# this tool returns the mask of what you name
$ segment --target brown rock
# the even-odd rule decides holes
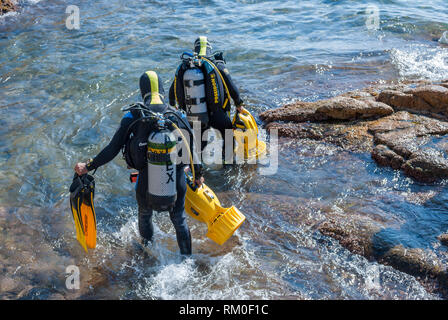
[[[344,97],[338,97],[331,99],[316,103],[321,106],[316,109],[316,114],[320,115],[320,118],[331,120],[354,120],[385,116],[389,115],[393,113],[393,109],[389,106],[381,102],[369,101],[368,102]]]
[[[303,139],[322,140],[324,137],[322,130],[311,123],[285,123],[283,124],[275,122],[267,124],[266,129],[269,130],[278,130],[279,136]]]
[[[377,98],[377,101],[382,102],[393,107],[397,111],[403,110],[424,113],[431,113],[431,106],[426,101],[419,97],[415,97],[413,94],[390,90],[386,90],[381,92]]]
[[[389,90],[382,91],[377,97],[377,101],[382,102],[393,107],[397,111],[402,110],[435,116],[442,116],[448,119],[448,89],[439,85],[426,85],[411,89],[407,89],[403,91]]]
[[[373,235],[381,230],[381,226],[368,217],[358,216],[354,218],[332,216],[320,225],[318,229],[322,234],[338,240],[339,243],[348,250],[353,253],[361,255],[367,258],[371,258],[373,255],[373,246],[372,239]]]
[[[355,122],[339,124],[319,123],[290,123],[292,122],[284,123],[271,122],[266,127],[267,130],[277,129],[279,136],[300,139],[308,139],[321,141],[331,143],[344,149],[356,152],[369,152],[373,144],[373,139],[372,135],[368,133],[368,127],[363,123],[357,123]]]
[[[440,144],[434,143],[429,146],[426,145],[431,142],[433,137],[442,136],[448,133],[448,122],[445,122],[420,115],[415,115],[401,111],[387,117],[374,121],[369,124],[369,132],[374,135],[374,141],[376,146],[372,151],[372,158],[379,164],[383,166],[390,166],[395,169],[402,169],[404,173],[419,181],[430,182],[447,177],[448,171],[447,172],[448,160],[442,155],[447,145],[442,142]]]
[[[374,134],[388,132],[412,127],[421,120],[419,120],[418,116],[413,115],[408,112],[403,111],[399,111],[389,116],[381,118],[377,120],[369,122],[368,126],[369,128],[369,133]]]
[[[440,85],[435,85],[425,81],[376,86],[359,91],[349,92],[335,98],[314,102],[298,102],[273,110],[264,111],[260,116],[267,124],[267,129],[277,129],[280,136],[293,138],[318,140],[334,144],[347,150],[361,152],[370,151],[374,160],[381,165],[403,170],[408,175],[420,181],[429,182],[448,177],[446,167],[448,163],[442,151],[448,152],[448,143],[433,144],[434,137],[448,135],[448,123],[439,119],[448,117],[448,89]],[[393,113],[392,106],[397,112]],[[375,120],[366,119],[379,118]]]
[[[389,106],[383,103],[374,101],[368,101],[358,100],[353,98],[340,96],[335,98],[314,102],[298,102],[273,110],[268,110],[260,114],[260,118],[267,123],[275,121],[289,121],[296,122],[317,121],[340,120],[354,120],[385,116],[393,113],[393,109]]]
[[[16,5],[13,1],[9,0],[0,0],[0,15],[3,14],[13,11],[15,11],[17,10],[17,6]]]
[[[424,278],[429,277],[436,280],[443,291],[448,290],[446,285],[447,271],[446,267],[432,251],[415,248],[408,249],[403,247],[402,245],[398,245],[389,250],[380,260],[380,262],[391,266],[401,271],[415,276]]]
[[[426,182],[433,182],[448,177],[448,159],[443,156],[437,150],[433,149],[428,149],[416,152],[412,155],[410,160],[406,161],[402,167],[404,173],[410,176],[419,181]]]
[[[409,93],[421,98],[433,107],[434,112],[441,113],[447,115],[448,113],[448,89],[442,86],[436,85],[426,85],[428,86],[423,86],[413,89],[405,91],[405,93]]]
[[[389,166],[393,168],[394,169],[400,169],[404,163],[404,161],[403,157],[397,154],[386,146],[381,144],[377,145],[376,145],[372,152],[371,156],[379,165],[384,166]]]
[[[315,117],[315,112],[317,108],[315,104],[307,102],[298,102],[286,105],[277,109],[268,110],[264,112],[259,115],[262,120],[268,123],[275,121],[283,121],[298,122],[313,121],[317,120]]]
[[[448,160],[444,153],[448,151],[447,139],[442,138],[448,134],[448,121],[442,121],[448,118],[448,91],[445,87],[448,81],[444,81],[439,85],[434,85],[427,81],[389,84],[347,93],[331,99],[314,102],[299,102],[262,113],[260,117],[266,121],[268,129],[274,128],[279,130],[279,135],[293,138],[318,140],[332,143],[347,149],[368,150],[378,164],[398,169],[417,180],[426,182],[448,177]],[[380,247],[374,248],[374,244],[381,236],[381,231],[385,226],[385,221],[376,221],[372,214],[363,216],[361,212],[351,213],[349,208],[342,213],[336,213],[323,207],[318,210],[322,213],[318,220],[314,215],[305,214],[305,208],[294,210],[293,206],[284,211],[286,215],[291,209],[300,215],[300,224],[307,218],[307,225],[318,228],[321,233],[337,240],[346,248],[352,252],[370,258],[376,258],[379,262],[420,278],[421,283],[435,283],[438,291],[448,297],[448,274],[445,266],[433,251],[415,248],[407,249],[400,245],[383,252]],[[275,210],[280,213],[285,199],[278,199]],[[448,245],[448,235],[441,235],[438,240]],[[272,203],[265,194],[260,200]]]
[[[438,238],[438,239],[443,245],[448,246],[448,233],[447,233],[440,235]]]

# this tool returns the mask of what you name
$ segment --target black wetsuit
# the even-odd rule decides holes
[[[221,108],[213,112],[209,111],[209,126],[216,129],[220,132],[223,140],[225,136],[225,130],[228,129],[233,130],[232,122],[228,114],[230,110],[230,100],[228,104],[225,111]],[[216,66],[221,74],[226,84],[229,91],[230,95],[236,106],[240,106],[243,102],[240,96],[240,92],[232,79],[227,69],[223,60],[213,60],[213,62]],[[175,94],[174,89],[174,80],[170,87],[169,94],[169,102],[171,106],[175,106],[176,102]]]
[[[178,165],[176,168],[176,179],[177,199],[174,208],[170,213],[170,217],[176,231],[177,239],[181,254],[191,254],[191,235],[186,220],[185,210],[184,210],[186,190],[186,181],[184,171],[185,165]],[[139,217],[138,222],[140,235],[147,241],[152,241],[153,233],[152,215],[153,211],[148,201],[148,170],[147,167],[139,171],[136,188],[136,197],[138,205]],[[119,127],[109,144],[98,154],[88,166],[88,171],[93,170],[107,163],[115,158],[125,144],[128,137],[127,135],[130,124],[135,120],[131,112],[127,112],[122,119]],[[185,129],[185,125],[172,115],[167,117],[176,124],[181,129]],[[174,109],[168,106],[167,110],[175,112],[181,116],[189,127],[185,115]],[[201,165],[195,165],[195,170],[199,175],[201,170]],[[190,137],[190,146],[192,146],[193,137]]]

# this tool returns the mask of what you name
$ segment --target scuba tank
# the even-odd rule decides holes
[[[200,121],[203,126],[207,126],[209,119],[206,100],[205,81],[203,72],[200,68],[200,60],[195,57],[189,59],[189,68],[185,72],[183,78],[185,101],[187,116],[188,121],[191,123],[195,121]]]
[[[186,143],[190,154],[190,164],[193,168],[193,157],[188,146],[188,142],[177,125],[169,118],[169,114],[174,116],[188,128],[188,124],[176,113],[167,108],[163,101],[163,96],[159,94],[159,89],[163,90],[162,84],[156,73],[152,71],[146,71],[140,79],[140,86],[145,103],[136,103],[121,110],[131,112],[132,118],[136,119],[129,126],[127,134],[129,142],[125,144],[124,152],[126,161],[129,167],[139,170],[147,170],[147,195],[148,203],[155,211],[171,211],[175,204],[177,197],[176,175],[178,151],[177,146],[178,139],[173,132],[178,131],[184,143]],[[131,148],[135,145],[140,148]]]
[[[149,201],[153,209],[157,211],[170,211],[174,205],[177,198],[176,179],[176,166],[175,161],[177,140],[170,127],[164,119],[159,119],[157,128],[149,135],[148,140],[148,191]]]
[[[176,164],[178,155],[177,150],[178,140],[173,131],[180,129],[165,115],[170,114],[178,116],[172,111],[166,111],[163,113],[155,113],[146,106],[140,103],[138,103],[122,110],[124,111],[142,111],[143,116],[133,122],[130,127],[140,124],[144,129],[143,131],[148,133],[144,141],[146,152],[144,157],[147,168],[148,177],[147,200],[154,211],[170,211],[174,206],[177,198]],[[137,182],[138,173],[134,173],[131,177],[131,182]],[[143,135],[137,134],[133,137],[143,137]],[[185,137],[180,133],[184,142],[186,141]],[[141,145],[143,140],[139,140]]]
[[[173,99],[170,98],[170,102],[173,107],[176,101],[180,108],[186,111],[188,120],[191,122],[195,120],[200,120],[204,127],[208,127],[209,118],[209,114],[211,115],[218,110],[230,111],[230,93],[223,77],[221,73],[214,63],[205,56],[200,56],[196,53],[183,52],[180,58],[182,62],[177,69],[173,83],[174,95]],[[222,58],[221,53],[209,58],[218,57]]]

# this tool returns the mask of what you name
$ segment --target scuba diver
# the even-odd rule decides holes
[[[186,181],[187,163],[173,163],[172,154],[177,154],[175,146],[183,141],[184,145],[190,154],[190,167],[195,185],[200,186],[204,181],[200,164],[193,164],[193,159],[197,159],[193,145],[194,138],[187,120],[182,112],[166,105],[163,100],[164,89],[161,80],[154,71],[147,71],[140,78],[140,89],[143,103],[134,104],[122,110],[127,112],[122,118],[120,126],[109,143],[96,157],[85,162],[78,162],[74,169],[78,175],[82,176],[113,160],[118,153],[123,149],[123,154],[129,168],[138,169],[138,175],[136,181],[136,197],[138,205],[138,227],[144,245],[153,240],[153,225],[152,220],[153,210],[160,211],[168,211],[176,232],[177,241],[182,255],[191,255],[192,250],[190,230],[187,224],[185,210]],[[181,132],[186,130],[189,134],[189,142]],[[180,133],[181,139],[175,137],[175,132]],[[180,157],[184,148],[179,151]]]
[[[211,53],[212,47],[206,36],[201,36],[194,42],[194,54],[184,53],[181,55],[182,62],[177,68],[174,79],[169,91],[169,104],[174,107],[176,104],[187,113],[187,117],[191,125],[195,121],[201,121],[201,130],[205,130],[211,127],[218,130],[225,142],[225,131],[234,129],[230,117],[230,98],[233,100],[238,113],[244,111],[243,104],[239,91],[232,79],[228,70],[225,65],[225,61],[222,52]],[[233,153],[233,142],[232,145],[223,147],[223,154],[230,154],[224,150],[231,147]],[[203,144],[201,150],[206,146]]]

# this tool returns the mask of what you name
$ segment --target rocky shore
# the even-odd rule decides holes
[[[402,170],[405,174],[420,182],[433,182],[448,177],[448,158],[445,154],[448,150],[448,94],[448,79],[439,83],[415,82],[391,85],[382,85],[348,93],[331,99],[314,102],[298,102],[261,113],[260,117],[266,124],[267,129],[278,129],[279,135],[299,139],[307,138],[333,143],[347,150],[363,152],[369,151],[376,162],[380,165]]]
[[[278,129],[279,136],[297,139],[310,139],[334,144],[343,149],[353,152],[368,152],[379,166],[388,166],[403,173],[419,182],[432,183],[448,177],[448,80],[435,83],[423,81],[394,84],[384,84],[346,93],[330,99],[313,102],[297,102],[261,113],[260,117],[264,122],[267,129]],[[306,220],[300,219],[301,223],[309,223],[324,235],[338,240],[340,244],[350,251],[414,276],[432,292],[439,292],[443,297],[448,298],[448,272],[446,263],[439,258],[432,249],[406,248],[402,245],[388,243],[382,232],[394,225],[394,221],[385,221],[373,215],[347,209],[342,213],[335,213],[330,208],[316,208],[325,214],[320,219]],[[443,234],[433,239],[441,245],[448,245],[448,234]],[[303,215],[302,205],[300,211],[289,208],[298,214]]]
[[[0,15],[3,14],[17,10],[17,6],[15,2],[11,0],[0,0]]]

